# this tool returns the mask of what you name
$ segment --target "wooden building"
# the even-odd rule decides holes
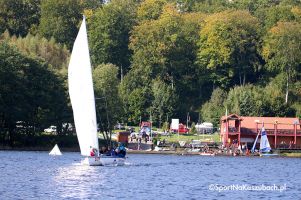
[[[263,125],[266,130],[269,142],[272,148],[301,148],[301,131],[300,120],[297,118],[273,117],[257,117],[239,116],[235,114],[232,114],[227,116],[223,116],[221,119],[221,130],[220,134],[223,145],[228,146],[234,143],[241,144],[253,144],[257,135],[260,134],[260,131]],[[259,137],[258,143],[260,143],[260,135]]]
[[[123,132],[118,132],[117,135],[117,142],[120,142],[126,145],[128,144],[128,138],[130,134],[130,132],[125,131]]]

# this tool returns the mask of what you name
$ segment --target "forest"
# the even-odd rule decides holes
[[[49,125],[56,125],[61,135],[68,133],[61,125],[74,122],[68,91],[67,76],[68,64],[73,44],[84,14],[86,17],[90,52],[93,69],[93,77],[98,120],[102,131],[109,131],[118,121],[132,125],[138,125],[140,121],[151,120],[156,127],[162,127],[173,118],[179,118],[183,123],[188,119],[192,122],[211,122],[218,126],[220,118],[227,113],[235,113],[242,116],[258,116],[301,117],[301,2],[297,0],[114,0],[108,1],[90,0],[0,0],[0,141],[12,141],[16,134],[29,135],[40,135]]]

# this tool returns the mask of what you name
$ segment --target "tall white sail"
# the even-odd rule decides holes
[[[96,148],[98,151],[97,124],[96,119],[95,102],[93,86],[92,73],[89,51],[87,34],[85,18],[84,17],[78,34],[74,43],[69,65],[68,72],[69,93],[73,110],[74,119],[76,131],[80,147],[81,154],[85,156],[89,156],[90,152],[90,147]]]
[[[261,134],[260,149],[260,151],[264,153],[266,152],[270,152],[271,148],[267,137],[267,134],[264,127],[262,127]]]

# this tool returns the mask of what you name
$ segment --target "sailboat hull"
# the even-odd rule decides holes
[[[263,157],[268,157],[279,156],[279,154],[265,153],[261,153],[260,156]]]
[[[125,158],[116,157],[110,156],[102,156],[98,157],[87,157],[83,160],[83,164],[91,166],[103,166],[110,165],[121,166],[125,164]]]

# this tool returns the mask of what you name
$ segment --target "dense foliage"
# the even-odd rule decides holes
[[[154,125],[162,126],[172,118],[179,118],[184,123],[189,111],[192,121],[210,121],[217,125],[221,116],[227,113],[236,113],[240,115],[259,116],[301,116],[301,2],[293,0],[213,0],[113,0],[109,1],[87,0],[70,0],[66,1],[56,0],[0,0],[0,101],[0,125],[1,139],[7,141],[18,131],[25,134],[36,134],[51,124],[61,125],[73,121],[67,90],[67,68],[69,57],[83,14],[87,16],[88,34],[94,71],[95,95],[103,100],[97,100],[97,109],[102,113],[98,117],[102,132],[108,132],[117,121],[136,124],[141,120],[152,120]],[[18,123],[23,123],[24,132],[18,130]]]

